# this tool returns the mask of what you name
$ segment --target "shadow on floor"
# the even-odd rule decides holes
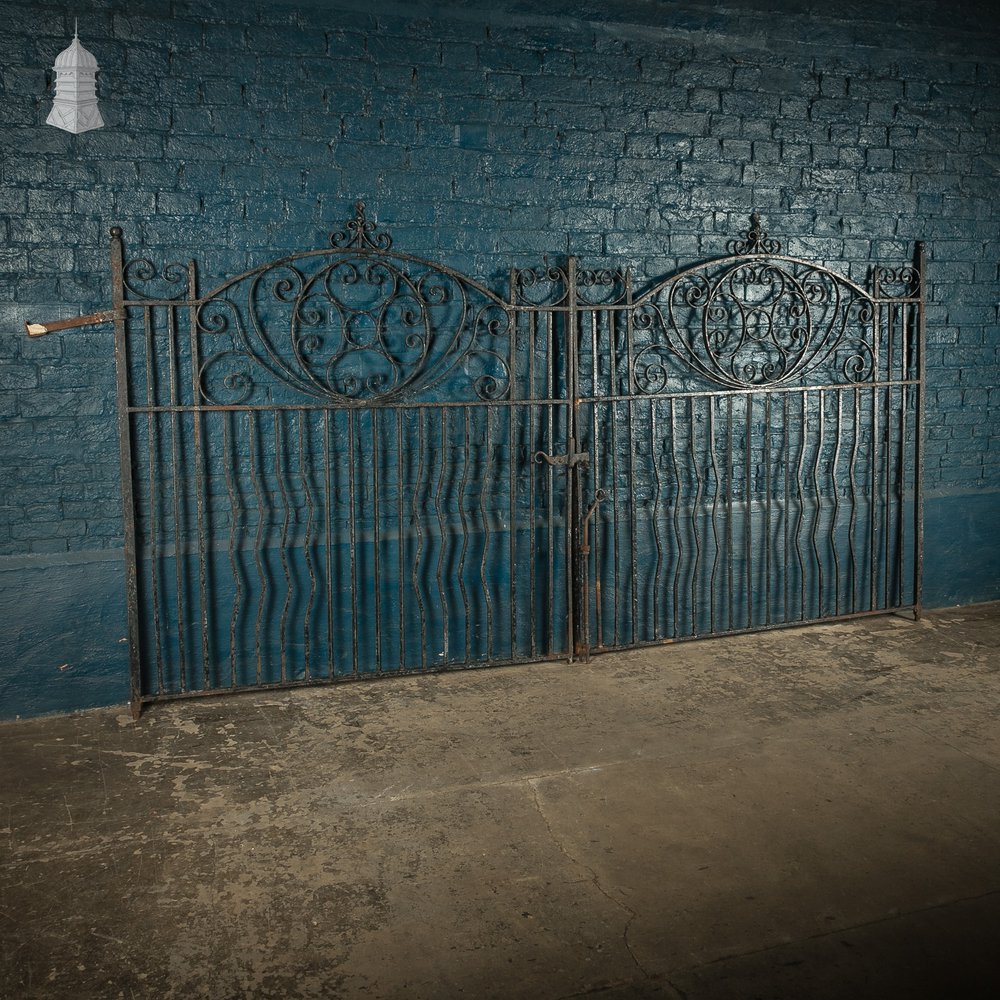
[[[313,690],[207,699],[154,707],[135,725],[123,709],[0,726],[0,997],[313,998],[344,997],[471,998],[658,997],[692,1000],[825,1000],[829,998],[955,998],[1000,995],[1000,965],[995,945],[1000,916],[1000,604],[932,614],[920,622],[886,618],[608,655],[586,664],[526,666]]]

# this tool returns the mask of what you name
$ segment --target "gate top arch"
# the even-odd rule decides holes
[[[659,282],[635,299],[633,317],[636,345],[632,365],[636,393],[660,392],[669,382],[671,363],[713,384],[738,391],[812,383],[856,385],[892,376],[892,361],[883,344],[881,303],[917,303],[921,294],[919,268],[909,265],[896,269],[874,266],[869,290],[820,263],[784,254],[781,243],[764,231],[759,213],[752,213],[750,229],[730,243],[731,254],[691,266]]]
[[[121,269],[125,305],[187,305],[193,312],[197,356],[191,359],[202,405],[282,404],[304,397],[320,405],[345,406],[389,404],[443,396],[469,402],[512,399],[514,370],[526,346],[516,344],[518,317],[526,313],[616,313],[626,332],[630,393],[647,394],[699,385],[741,391],[807,383],[856,385],[891,376],[892,362],[882,347],[880,304],[921,302],[919,267],[873,267],[867,289],[823,264],[787,255],[753,212],[748,230],[729,244],[730,254],[683,268],[635,295],[630,270],[586,270],[575,265],[512,269],[506,295],[451,267],[395,250],[389,233],[379,230],[359,200],[353,216],[330,237],[330,247],[291,254],[246,271],[199,296],[193,267],[170,263],[158,271],[148,258],[133,259]]]

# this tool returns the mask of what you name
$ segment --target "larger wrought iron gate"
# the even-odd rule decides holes
[[[448,267],[397,252],[359,207],[329,248],[285,257],[198,294],[196,267],[124,260],[121,231],[112,236],[133,708],[156,698],[585,655],[595,651],[899,609],[920,610],[920,417],[922,402],[922,250],[914,267],[874,269],[869,291],[820,265],[785,256],[755,220],[733,252],[636,292],[630,272],[582,270],[572,258],[563,266],[512,270],[504,296]]]

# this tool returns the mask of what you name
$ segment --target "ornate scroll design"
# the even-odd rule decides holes
[[[149,258],[143,257],[126,262],[122,274],[126,298],[130,300],[181,300],[191,297],[193,291],[189,285],[189,272],[186,266],[178,262],[170,262],[158,268]]]
[[[355,204],[355,216],[347,221],[344,228],[331,234],[330,243],[333,248],[340,249],[366,250],[380,252],[386,252],[392,248],[392,239],[387,233],[378,232],[375,222],[368,219],[364,202],[359,200]]]
[[[533,308],[560,309],[569,307],[571,281],[567,267],[550,264],[546,262],[542,267],[513,268],[511,275],[511,300],[513,304],[522,308]],[[626,286],[627,280],[625,271],[611,268],[578,268],[575,272],[575,302],[581,306],[611,307],[624,304],[627,296]]]
[[[921,294],[920,283],[920,274],[917,268],[911,265],[905,265],[897,268],[892,268],[879,266],[874,268],[873,276],[876,298],[916,298]]]
[[[625,303],[628,292],[628,279],[625,271],[610,268],[588,269],[577,269],[577,303],[583,306],[603,306],[608,307]]]
[[[383,403],[414,396],[447,382],[457,393],[470,388],[479,399],[503,398],[510,391],[510,373],[507,361],[510,318],[503,306],[457,274],[425,262],[373,252],[330,253],[281,260],[208,297],[198,308],[198,321],[203,341],[200,383],[203,396],[211,403],[230,404],[284,400],[291,392],[336,404]],[[360,211],[352,239],[375,246]]]
[[[873,301],[859,289],[819,265],[763,255],[728,258],[678,276],[641,301],[632,313],[638,347],[633,359],[633,383],[641,394],[664,391],[674,378],[682,381],[692,373],[731,389],[752,389],[804,380],[810,375],[827,382],[861,383],[873,377],[876,369]]]
[[[782,253],[782,245],[779,241],[770,237],[763,227],[762,219],[759,213],[755,211],[750,216],[750,228],[742,234],[741,238],[731,241],[730,246],[731,253],[736,256],[744,255],[767,254],[775,255]]]
[[[542,307],[555,308],[566,305],[569,301],[569,277],[565,268],[546,264],[540,267],[511,269],[511,302],[523,307]]]

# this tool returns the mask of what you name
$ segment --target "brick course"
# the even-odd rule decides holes
[[[131,254],[201,263],[203,285],[274,255],[323,243],[361,197],[392,231],[399,248],[464,266],[489,281],[512,265],[571,250],[596,262],[614,256],[648,277],[720,252],[754,206],[793,252],[811,255],[860,279],[868,262],[904,262],[920,237],[930,246],[926,487],[931,495],[1000,489],[997,405],[1000,122],[1000,38],[988,4],[869,4],[846,12],[794,2],[713,5],[679,2],[659,19],[648,6],[610,1],[600,23],[580,20],[574,4],[556,3],[537,16],[515,2],[493,17],[471,1],[445,8],[395,3],[366,15],[352,3],[93,2],[80,22],[81,39],[98,57],[105,129],[76,137],[47,127],[46,73],[72,34],[72,18],[60,6],[0,3],[0,144],[0,452],[5,472],[0,519],[0,555],[103,548],[121,545],[111,335],[106,327],[27,341],[21,325],[107,308],[111,292],[105,247],[110,225],[122,225]]]

